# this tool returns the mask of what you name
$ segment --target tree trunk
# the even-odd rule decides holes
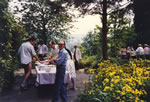
[[[107,60],[108,59],[107,50],[108,49],[107,42],[107,0],[103,0],[103,8],[102,21],[102,48],[103,46],[102,52],[104,60]]]

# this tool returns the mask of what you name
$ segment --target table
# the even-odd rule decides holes
[[[48,84],[54,84],[55,83],[56,71],[56,65],[51,65],[39,64],[35,66],[36,74],[36,86]],[[66,71],[64,82],[65,83],[69,83],[71,79],[69,73]]]

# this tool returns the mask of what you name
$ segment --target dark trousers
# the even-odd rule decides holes
[[[143,55],[137,55],[137,59],[145,59],[145,56]]]
[[[54,95],[53,99],[54,98],[52,102],[60,102],[60,96],[63,102],[67,102],[67,94],[64,82],[65,73],[66,69],[66,66],[57,66],[56,69],[57,67],[56,72],[56,78],[55,83],[55,87],[54,91],[55,90]]]
[[[75,60],[75,69],[78,70],[79,70],[79,64],[77,60]]]
[[[146,55],[145,53],[145,59],[150,60],[150,55]]]

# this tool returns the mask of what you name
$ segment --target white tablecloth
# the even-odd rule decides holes
[[[55,82],[56,70],[56,66],[54,65],[43,65],[41,68],[40,65],[36,66],[35,65],[36,75],[37,75],[36,80],[36,85],[38,86],[39,85],[50,84],[54,84]],[[65,76],[64,83],[68,83],[70,81],[70,77],[68,72],[66,72]]]

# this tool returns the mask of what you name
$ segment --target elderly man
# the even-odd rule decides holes
[[[76,70],[79,70],[79,60],[82,59],[80,50],[76,44],[74,47],[74,49],[73,54],[75,62],[75,66]]]
[[[32,38],[29,38],[29,40],[21,45],[18,51],[18,53],[20,57],[21,64],[24,69],[25,73],[25,76],[23,82],[22,82],[20,87],[22,88],[20,89],[26,89],[27,87],[27,81],[29,78],[31,74],[32,66],[32,59],[33,55],[40,63],[42,63],[39,59],[35,52],[34,47],[33,46],[35,42],[35,38],[34,37],[30,37]]]
[[[52,102],[60,102],[60,99],[59,98],[61,97],[63,102],[67,102],[67,96],[66,89],[64,83],[64,78],[66,70],[66,66],[68,58],[68,53],[65,49],[65,43],[64,41],[60,41],[58,44],[59,48],[58,59],[53,61],[56,63],[56,75],[55,86],[55,90],[53,100]]]

